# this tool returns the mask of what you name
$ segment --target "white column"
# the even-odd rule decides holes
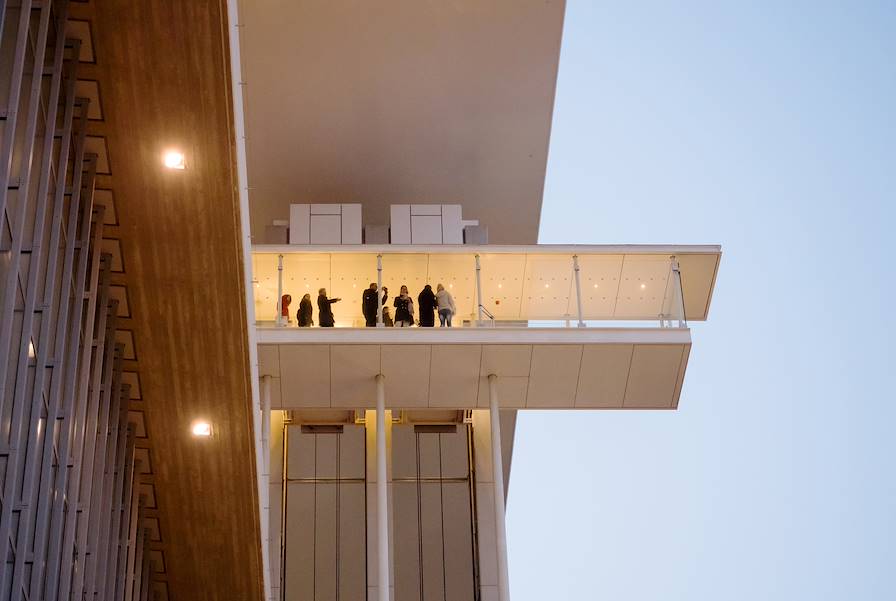
[[[389,546],[388,501],[386,450],[386,432],[384,376],[380,373],[376,377],[376,389],[377,393],[376,406],[377,483],[377,538],[378,546],[377,550],[378,560],[378,601],[390,601]]]
[[[270,466],[271,459],[270,444],[271,392],[272,377],[268,374],[261,377],[261,393],[262,415],[261,442],[262,464],[261,485],[260,489],[261,501],[261,516],[260,520],[264,549],[270,549]]]
[[[573,259],[574,275],[576,294],[578,318],[578,327],[585,327],[585,323],[583,320],[583,315],[581,291],[579,269],[578,259],[577,255],[573,255]]]
[[[384,327],[382,305],[383,307],[382,277],[382,255],[378,254],[377,257],[377,312],[376,327]]]
[[[276,322],[277,326],[286,325],[282,317],[282,307],[283,285],[283,256],[281,253],[278,257],[278,283],[277,306],[277,311]]]
[[[505,500],[501,443],[500,420],[497,389],[497,378],[496,374],[489,374],[488,379],[490,406],[490,417],[494,490],[494,502],[498,574],[499,601],[510,601],[505,517]]]
[[[480,273],[481,269],[480,262],[480,257],[477,253],[475,256],[475,273],[476,281],[477,303],[477,308],[478,314],[477,321],[477,325],[481,325],[483,314],[482,296],[481,287],[481,277]]]

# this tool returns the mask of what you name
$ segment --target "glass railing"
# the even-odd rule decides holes
[[[554,252],[537,253],[527,252],[464,253],[460,252],[328,252],[300,251],[283,253],[253,252],[253,279],[256,325],[263,327],[318,327],[331,321],[319,307],[331,306],[333,327],[363,328],[368,324],[364,303],[372,312],[370,324],[390,327],[397,319],[396,293],[406,285],[413,308],[414,326],[420,326],[420,306],[432,301],[440,284],[453,301],[452,327],[687,327],[682,281],[677,258],[666,254],[566,254]],[[432,311],[432,326],[440,326],[439,313]]]

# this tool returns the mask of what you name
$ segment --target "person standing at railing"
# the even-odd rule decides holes
[[[400,289],[400,295],[394,299],[395,315],[395,327],[411,327],[414,323],[414,306],[412,298],[409,296],[407,286],[402,285]]]
[[[419,325],[422,327],[434,327],[434,311],[437,304],[437,299],[432,290],[431,285],[427,284],[418,296],[419,316]]]
[[[371,282],[369,288],[362,293],[362,312],[365,318],[365,323],[366,327],[375,327],[377,322],[378,294],[376,282]]]
[[[306,293],[301,300],[297,314],[298,327],[309,327],[313,325],[312,310],[312,304],[310,298],[310,294]]]
[[[332,310],[331,305],[342,300],[339,298],[329,299],[326,294],[326,289],[322,287],[319,291],[319,295],[317,301],[319,312],[319,327],[334,327],[335,322]]]
[[[290,323],[289,314],[289,307],[291,303],[292,299],[291,295],[287,294],[283,294],[281,298],[281,321],[284,323]]]
[[[444,287],[440,282],[437,286],[436,296],[438,311],[440,322],[440,327],[452,327],[452,317],[456,312],[456,308],[453,297]]]
[[[387,304],[388,294],[388,288],[385,286],[383,286],[382,291],[383,294],[381,302],[382,317],[383,325],[386,327],[393,327],[394,323],[391,317],[389,308]]]

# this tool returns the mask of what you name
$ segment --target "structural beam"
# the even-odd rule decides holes
[[[500,422],[497,387],[497,378],[496,374],[489,374],[488,379],[490,410],[491,442],[492,448],[494,492],[494,503],[498,573],[499,601],[509,601],[509,584],[506,535],[505,512],[505,500],[504,483],[502,473],[503,460],[502,456]]]

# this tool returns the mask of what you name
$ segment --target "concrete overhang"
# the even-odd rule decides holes
[[[386,378],[386,407],[402,409],[445,408],[467,409],[488,407],[487,376],[498,376],[499,405],[507,409],[676,409],[692,342],[688,328],[321,328],[258,328],[259,375],[272,377],[272,407],[276,409],[371,409],[375,403],[375,375],[382,373]]]
[[[467,219],[478,219],[489,227],[492,243],[533,243],[537,240],[565,6],[565,1],[519,0],[455,0],[451,2],[382,1],[239,0],[240,44],[245,111],[249,198],[253,236],[257,241],[272,219],[288,219],[288,203],[363,203],[365,223],[388,224],[388,204],[415,203],[460,203]]]

